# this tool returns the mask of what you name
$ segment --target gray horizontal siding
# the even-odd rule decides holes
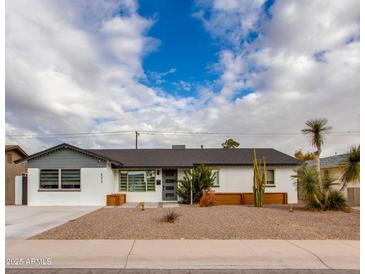
[[[28,161],[28,167],[31,168],[93,168],[106,167],[106,161],[97,159],[93,157],[68,149],[61,149],[63,150],[58,150],[49,154],[43,155],[37,158]]]

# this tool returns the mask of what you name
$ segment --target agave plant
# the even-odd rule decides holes
[[[253,180],[253,194],[254,206],[257,207],[261,207],[263,206],[265,187],[267,175],[266,170],[266,162],[264,158],[263,161],[263,167],[261,167],[261,163],[260,159],[259,162],[256,157],[256,152],[254,149],[253,154],[253,169],[254,173]]]

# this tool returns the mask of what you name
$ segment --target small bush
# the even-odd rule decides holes
[[[176,220],[180,215],[175,212],[175,210],[168,210],[167,213],[164,214],[161,220],[161,221],[170,223],[174,223]]]
[[[343,209],[348,207],[347,201],[344,195],[340,191],[336,190],[332,190],[330,191],[329,200],[329,208],[332,209]]]

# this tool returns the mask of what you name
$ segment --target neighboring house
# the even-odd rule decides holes
[[[28,156],[26,152],[18,145],[5,145],[5,205],[15,205],[15,176],[19,176],[25,174],[27,170],[26,163],[15,164],[15,160],[16,161],[23,158]]]
[[[340,190],[342,186],[341,177],[344,173],[346,160],[347,160],[348,154],[333,155],[335,156],[325,157],[320,159],[321,172],[329,174],[332,178],[336,179],[334,183],[337,184],[333,187]],[[345,196],[348,200],[350,206],[360,206],[360,182],[351,182],[342,191]],[[308,165],[315,166],[317,161],[312,160],[311,161],[307,161]]]
[[[184,176],[184,171],[200,164],[211,167],[217,174],[214,190],[218,193],[229,193],[252,192],[253,173],[252,162],[253,149],[228,149],[216,148],[186,149],[185,146],[175,146],[171,149],[83,149],[67,144],[62,144],[32,155],[24,159],[28,164],[28,205],[106,205],[106,195],[114,193],[125,193],[127,202],[147,202],[178,201],[176,192],[177,181]],[[294,168],[299,164],[298,160],[274,149],[265,149],[257,148],[256,152],[258,158],[265,157],[268,171],[268,186],[265,192],[276,193],[285,193],[286,200],[281,203],[297,203],[297,193],[291,177],[294,173]]]

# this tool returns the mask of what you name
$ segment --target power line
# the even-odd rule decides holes
[[[149,135],[168,135],[191,136],[198,136],[209,135],[220,136],[243,137],[279,137],[298,136],[302,136],[303,134],[299,132],[281,132],[277,133],[273,132],[272,133],[268,132],[250,132],[223,132],[225,131],[218,132],[200,131],[202,132],[188,131],[164,131],[138,130],[137,132],[140,134]],[[8,134],[5,136],[12,137],[23,138],[27,139],[38,138],[80,138],[98,136],[104,136],[121,135],[134,133],[137,131],[130,130],[126,130],[124,131],[95,132],[66,133],[40,134]],[[360,131],[352,130],[347,131],[333,131],[327,134],[329,135],[336,136],[355,136],[360,134]]]

